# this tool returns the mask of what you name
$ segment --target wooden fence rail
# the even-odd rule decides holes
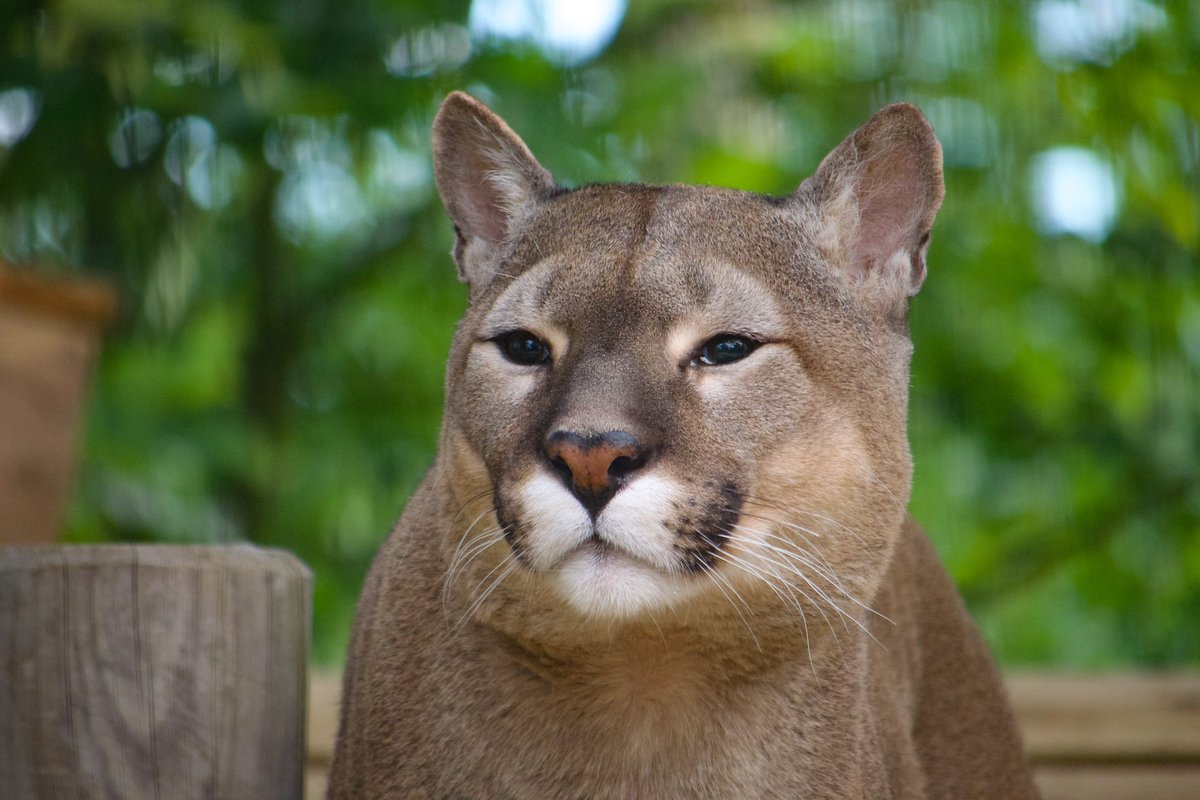
[[[1007,681],[1044,800],[1198,800],[1200,796],[1200,675],[1137,675],[1091,676],[1027,673],[1009,675]],[[307,800],[322,799],[336,729],[341,680],[336,674],[317,674],[310,680]]]

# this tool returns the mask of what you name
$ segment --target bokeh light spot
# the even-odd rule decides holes
[[[25,137],[31,130],[37,118],[39,110],[39,97],[33,90],[18,88],[0,92],[0,146],[11,147]]]
[[[1044,232],[1052,234],[1069,233],[1091,242],[1100,242],[1107,236],[1114,224],[1118,210],[1117,184],[1112,167],[1092,150],[1076,147],[1059,147],[1040,153],[1033,161],[1033,202],[1039,228]]]
[[[551,60],[566,64],[577,64],[588,60],[599,54],[614,37],[624,16],[626,0],[597,0],[593,2],[579,2],[575,0],[473,0],[469,20],[470,31],[477,37],[513,40],[529,40]]]

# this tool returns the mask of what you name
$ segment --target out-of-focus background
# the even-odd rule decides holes
[[[315,570],[315,659],[339,663],[360,584],[373,553],[432,459],[442,406],[442,363],[466,298],[448,254],[453,235],[433,189],[428,129],[442,96],[462,87],[496,108],[564,184],[619,180],[702,182],[786,194],[837,142],[887,102],[905,99],[925,109],[945,148],[947,199],[934,231],[928,282],[914,302],[911,434],[917,474],[912,502],[1005,664],[1089,667],[1200,665],[1200,4],[1183,0],[918,1],[456,0],[8,0],[0,11],[0,269],[39,285],[100,278],[116,286],[121,300],[95,369],[62,536],[68,541],[249,542],[291,548]],[[0,444],[19,435],[0,420]],[[97,307],[75,297],[75,313]]]

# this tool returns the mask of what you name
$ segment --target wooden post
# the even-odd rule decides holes
[[[302,798],[305,750],[307,658],[310,626],[311,573],[291,554],[245,546],[205,547],[115,545],[0,547],[0,799],[111,798],[131,800]]]

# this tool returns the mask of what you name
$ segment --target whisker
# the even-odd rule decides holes
[[[444,605],[448,600],[449,594],[455,582],[462,576],[473,561],[493,546],[503,541],[503,533],[498,529],[489,529],[482,532],[475,538],[470,546],[462,551],[458,564],[452,564],[443,581],[443,599]]]
[[[830,523],[856,538],[861,543],[865,542],[858,531],[833,517],[802,508],[785,506],[779,503],[752,495],[746,495],[747,503],[773,509],[789,516],[796,514],[801,514]],[[799,530],[818,537],[820,534],[800,525]],[[770,522],[779,522],[783,524],[791,524],[784,521],[767,518]]]
[[[849,592],[837,575],[833,567],[819,550],[813,550],[801,549],[801,544],[767,531],[756,531],[764,537],[761,545],[768,548],[782,556],[795,559],[810,569],[819,577],[823,578],[845,595],[849,596]],[[784,546],[772,544],[768,540],[779,542]]]
[[[459,520],[464,512],[474,503],[494,493],[494,489],[488,488],[465,500],[461,505],[459,510],[452,519],[450,523],[451,528]],[[490,507],[488,510],[492,510]]]
[[[716,558],[743,570],[763,581],[776,595],[784,605],[792,607],[799,613],[804,631],[806,648],[814,677],[818,677],[812,653],[812,643],[806,616],[802,604],[793,591],[793,587],[812,603],[813,601],[803,590],[793,586],[774,570],[771,570],[772,575],[783,585],[783,591],[778,587],[774,581],[767,580],[758,569],[742,559],[730,553],[716,552]],[[826,621],[836,641],[836,634],[826,616]],[[785,590],[788,596],[783,595]]]
[[[833,568],[818,551],[814,551],[814,555],[819,558],[819,562],[808,557],[799,550],[799,544],[769,531],[737,525],[733,525],[734,529],[760,537],[758,544],[782,555],[795,557],[815,572],[818,576],[823,578],[840,589],[844,589]],[[768,540],[776,541],[788,546],[782,547],[772,544]]]
[[[776,576],[792,596],[796,607],[803,614],[799,599],[795,597],[793,592],[799,592],[817,611],[822,617],[836,642],[837,634],[831,621],[819,602],[799,586],[788,581],[781,575]],[[725,551],[722,555],[727,562],[741,568],[765,581],[760,570],[750,564],[741,557]],[[811,582],[806,579],[793,568],[788,568],[789,571],[797,574],[811,586]],[[771,562],[759,553],[754,553],[755,557],[762,561]]]
[[[458,632],[498,587],[517,567],[518,563],[514,555],[510,552],[475,586],[476,590],[498,570],[503,569],[487,588],[474,601],[460,618],[453,628],[453,632]]]
[[[473,529],[492,509],[489,508],[480,513],[466,528],[460,538],[454,554],[451,559],[451,566],[453,566],[454,562],[468,540]]]
[[[773,524],[780,525],[793,530],[810,535],[815,538],[820,538],[819,533],[803,526],[764,516],[744,512],[742,515]],[[841,584],[830,565],[814,541],[812,545],[814,555],[821,561],[828,573],[825,577],[842,588]],[[776,535],[768,531],[755,529],[754,532],[790,544],[790,540]]]
[[[480,552],[480,548],[485,549],[495,543],[497,529],[485,530],[473,538],[471,534],[474,527],[493,509],[489,508],[479,514],[464,531],[453,553],[443,579],[443,606],[447,605],[450,589],[456,578],[475,556]],[[490,536],[494,537],[481,546],[479,541]]]
[[[744,528],[742,529],[782,543],[789,547],[779,548],[764,541],[763,545],[769,547],[784,556],[800,561],[826,580],[851,602],[873,615],[889,623],[894,624],[887,616],[879,612],[859,599],[846,588],[831,565],[814,542],[809,543],[812,549],[808,551],[812,557],[808,557],[799,551],[799,543],[771,532],[763,530]],[[804,526],[759,515],[744,513],[745,516],[780,525],[786,528],[814,536],[820,535]],[[801,509],[792,509],[792,513],[803,513],[829,522],[852,534],[860,543],[864,541],[859,533],[834,518]],[[818,564],[812,558],[820,559]],[[773,505],[767,502],[762,505]],[[775,505],[781,510],[782,506]]]
[[[890,618],[865,603],[848,590],[828,562],[819,552],[813,554],[822,560],[820,564],[812,561],[806,553],[801,551],[798,544],[778,535],[763,531],[757,531],[764,536],[782,542],[789,547],[781,547],[762,541],[762,545],[786,558],[793,559],[810,568],[836,588],[844,597],[864,610],[886,622],[895,624]]]
[[[769,576],[758,567],[751,564],[743,558],[728,552],[717,552],[714,557],[744,571],[763,582],[785,604],[795,609],[801,615],[807,634],[807,623],[802,604],[793,590],[800,591],[802,595],[811,601],[811,597],[798,588],[793,586],[781,575],[774,569],[767,568],[770,572]],[[769,580],[770,576],[776,580]]]
[[[828,594],[812,582],[804,568],[812,571],[816,577],[822,578],[828,582],[844,596],[857,604],[861,605],[841,583],[835,574],[828,572],[803,554],[796,551],[791,551],[763,542],[763,546],[776,553],[784,559],[783,563],[773,559],[769,559],[804,579],[821,597],[840,613],[847,614]],[[768,558],[760,554],[764,558]]]
[[[804,570],[787,560],[782,562],[771,558],[760,552],[754,554],[759,558],[769,561],[783,568],[788,572],[803,581],[823,600],[840,615],[844,627],[847,621],[852,622],[876,642],[882,645],[869,629],[856,617],[845,610],[811,579]],[[792,558],[811,569],[816,569],[817,565],[806,559],[800,553],[784,551],[773,548],[782,556]],[[752,534],[766,535],[766,533],[734,525],[734,527]],[[843,589],[843,593],[851,600],[869,611],[870,609],[850,595]],[[819,611],[821,605],[814,603]],[[765,543],[767,547],[772,547]]]
[[[792,509],[792,513],[797,513],[801,514],[828,522],[834,525],[853,536],[861,543],[865,543],[860,533],[856,530],[833,517],[809,510],[797,508],[798,509]]]
[[[907,505],[901,502],[891,490],[878,476],[869,464],[863,464],[862,468],[864,469],[868,477],[872,479],[886,493],[897,508],[904,509]]]
[[[780,520],[775,518],[746,511],[743,509],[740,515],[753,519],[765,522],[784,525],[797,531],[818,538],[822,537],[820,533],[796,524]],[[731,511],[734,509],[725,509]]]
[[[750,564],[747,560],[728,551],[718,551],[713,554],[715,558],[742,570],[748,573],[753,577],[764,582],[786,605],[790,605],[803,615],[802,604],[793,591],[799,587],[794,587],[775,570],[768,568],[771,572],[769,576],[765,573],[758,566]],[[783,588],[781,589],[770,577],[775,578]],[[784,596],[783,591],[787,591],[788,597]]]
[[[721,593],[729,600],[731,606],[741,619],[760,653],[762,652],[761,644],[758,639],[748,621],[732,598],[736,597],[747,609],[753,616],[753,611],[749,605],[729,582],[714,569],[700,560],[701,567]],[[729,592],[722,585],[729,588]],[[732,591],[733,597],[728,593]]]

